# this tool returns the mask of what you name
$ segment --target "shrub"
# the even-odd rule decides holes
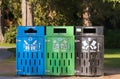
[[[12,25],[8,28],[10,29],[6,31],[4,37],[4,42],[7,43],[15,43],[16,41],[16,26]]]

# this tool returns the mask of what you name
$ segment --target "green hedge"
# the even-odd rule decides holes
[[[16,41],[16,26],[10,26],[8,31],[5,32],[4,38],[4,42],[7,43],[15,43]]]

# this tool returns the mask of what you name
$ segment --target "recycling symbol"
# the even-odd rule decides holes
[[[96,42],[97,41],[93,40],[90,45],[90,48],[95,50],[97,48],[96,43]]]
[[[37,45],[36,47],[37,43],[37,40],[34,40],[33,43],[28,44],[30,43],[25,40],[24,41],[24,50],[27,51],[31,51],[29,50],[33,51],[37,50]],[[40,47],[40,42],[39,44],[39,49]]]
[[[97,49],[96,43],[98,43],[94,40],[93,40],[90,42],[86,40],[85,40],[83,41],[82,42],[82,49],[87,50],[89,48],[93,50]]]
[[[89,45],[87,41],[85,39],[82,43],[82,49],[87,50],[89,47]]]

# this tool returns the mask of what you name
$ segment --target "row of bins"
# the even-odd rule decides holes
[[[69,26],[57,26],[59,27],[47,26],[46,28],[43,26],[23,26],[19,26],[16,38],[16,74],[19,75],[50,75],[61,76],[59,75],[66,76],[74,75],[89,76],[99,76],[103,75],[103,62],[104,48],[104,44],[103,27],[89,27],[75,26],[77,27]]]

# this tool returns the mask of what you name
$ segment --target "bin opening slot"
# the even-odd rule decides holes
[[[83,33],[96,33],[96,29],[94,28],[84,28],[83,31]]]
[[[37,30],[35,30],[31,28],[28,28],[30,29],[23,31],[26,33],[37,33]]]
[[[66,29],[62,28],[54,28],[54,33],[66,33]]]

